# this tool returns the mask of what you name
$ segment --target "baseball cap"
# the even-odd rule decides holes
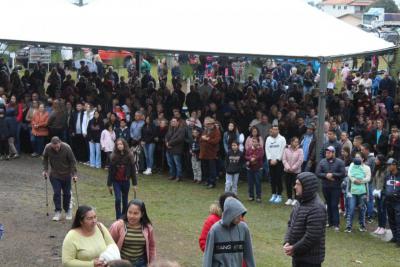
[[[389,158],[387,162],[385,163],[388,165],[398,165],[397,161],[393,158]]]
[[[327,151],[334,152],[335,154],[335,148],[333,146],[329,146],[324,150]]]

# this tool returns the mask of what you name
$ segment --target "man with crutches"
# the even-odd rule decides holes
[[[52,138],[50,143],[46,145],[43,154],[43,175],[45,179],[49,178],[54,193],[53,198],[55,209],[55,214],[52,220],[58,222],[61,218],[62,209],[64,209],[66,220],[72,220],[72,211],[70,207],[71,193],[71,180],[73,180],[76,186],[77,177],[76,159],[69,145],[61,141],[58,136]],[[61,204],[61,191],[63,196],[62,201],[62,207]],[[49,170],[49,164],[50,166],[50,173]]]

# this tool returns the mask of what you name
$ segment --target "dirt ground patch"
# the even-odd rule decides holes
[[[24,155],[22,158],[11,161],[0,161],[0,223],[4,225],[4,233],[3,238],[0,242],[0,266],[61,266],[61,248],[63,239],[71,224],[72,223],[63,221],[57,222],[52,222],[51,218],[53,214],[52,191],[50,183],[48,183],[49,201],[49,218],[46,217],[45,186],[44,180],[41,176],[41,163],[40,159],[32,159]]]

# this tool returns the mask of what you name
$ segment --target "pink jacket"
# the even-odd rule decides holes
[[[154,234],[153,228],[150,224],[146,227],[142,227],[142,231],[146,242],[147,263],[150,264],[154,261],[155,261],[156,256],[156,252]],[[121,219],[119,220],[118,220],[112,224],[109,230],[112,237],[115,242],[120,250],[122,248],[127,231],[127,227],[125,222]]]
[[[303,161],[303,151],[300,147],[296,150],[293,150],[290,146],[286,148],[285,149],[283,155],[282,160],[284,167],[284,171],[289,173],[293,173],[297,174],[301,172],[301,168]]]

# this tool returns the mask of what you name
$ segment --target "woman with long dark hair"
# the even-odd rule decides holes
[[[132,263],[134,267],[144,267],[153,262],[156,257],[156,251],[153,227],[147,213],[144,202],[138,199],[135,199],[129,202],[127,209],[122,218],[113,223],[110,228],[110,233],[120,250],[122,259],[128,260]]]
[[[115,204],[116,218],[117,220],[121,218],[122,214],[126,213],[128,204],[128,198],[130,187],[130,179],[132,180],[132,184],[134,187],[135,192],[137,188],[137,178],[133,155],[130,151],[127,143],[124,139],[120,138],[116,140],[114,150],[111,156],[111,160],[109,169],[107,185],[111,195],[113,190],[115,195]],[[122,211],[121,208],[121,203],[122,205]]]
[[[260,133],[258,128],[254,126],[250,128],[250,134],[247,138],[245,142],[245,150],[247,150],[251,148],[252,144],[252,140],[253,138],[257,138],[259,141],[260,146],[263,148],[264,146],[264,141]]]
[[[95,210],[89,206],[82,205],[78,207],[71,229],[64,238],[62,249],[62,263],[64,267],[82,266],[81,267],[90,266],[101,267],[105,266],[105,262],[99,259],[100,254],[106,250],[107,246],[114,244],[114,242],[107,228],[103,224],[98,222]]]
[[[19,157],[20,149],[20,135],[22,116],[22,104],[17,102],[17,99],[15,95],[12,95],[8,104],[7,105],[5,113],[7,123],[9,124],[11,134],[8,140],[9,143],[10,155],[11,158],[17,158]]]

